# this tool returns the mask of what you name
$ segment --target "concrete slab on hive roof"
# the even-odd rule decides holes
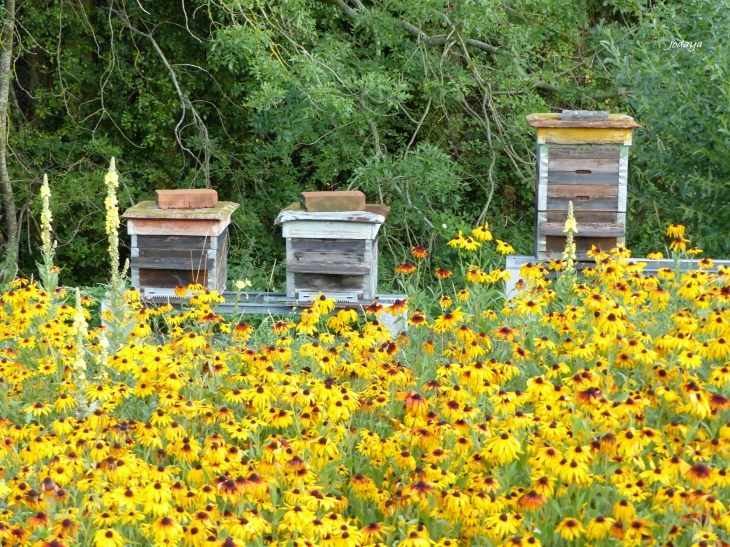
[[[128,219],[149,219],[172,220],[228,220],[240,204],[232,202],[220,201],[214,207],[197,209],[161,209],[157,207],[156,202],[152,201],[142,201],[125,211],[121,218]]]
[[[631,116],[620,114],[609,114],[605,120],[598,121],[592,120],[559,120],[560,114],[556,113],[535,113],[526,116],[527,122],[531,127],[542,128],[600,128],[631,129],[641,127]]]
[[[315,191],[313,192],[302,192],[300,195],[300,204],[302,209],[311,212],[332,212],[361,211],[365,210],[365,194],[359,191]]]
[[[390,208],[389,206],[373,204],[365,206],[365,210],[361,211],[329,212],[315,212],[305,211],[301,209],[300,203],[294,202],[280,212],[275,221],[274,225],[294,221],[321,221],[383,224],[387,217]]]
[[[216,191],[212,189],[162,189],[156,191],[156,204],[159,209],[198,209],[215,207],[218,202],[218,195]]]

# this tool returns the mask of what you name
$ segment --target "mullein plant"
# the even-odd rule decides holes
[[[563,270],[558,279],[556,285],[556,289],[562,300],[573,302],[574,298],[573,288],[576,278],[576,271],[575,267],[576,255],[576,245],[574,239],[574,234],[578,233],[577,222],[575,218],[572,201],[569,201],[567,216],[563,231],[566,235],[566,241],[562,259]]]
[[[130,263],[125,261],[124,267],[120,269],[119,243],[119,233],[120,221],[118,207],[117,191],[119,178],[115,165],[115,158],[112,157],[108,171],[105,176],[104,181],[107,188],[107,194],[104,201],[106,213],[105,229],[109,243],[108,249],[111,269],[110,290],[107,294],[109,307],[103,314],[103,318],[113,340],[120,344],[128,336],[134,326],[134,321],[127,320],[129,310],[125,303],[131,291],[125,291],[126,274]]]
[[[58,269],[54,265],[54,259],[57,242],[53,239],[52,230],[52,216],[50,205],[51,192],[47,175],[44,174],[40,192],[42,203],[41,217],[42,263],[38,265],[40,275],[43,286],[49,293],[53,293],[57,287],[58,281]]]
[[[116,191],[118,187],[118,174],[115,167],[115,158],[112,158],[108,172],[106,173],[104,181],[107,188],[107,195],[104,202],[106,211],[106,223],[105,228],[109,241],[109,245],[108,249],[111,262],[111,284],[116,294],[113,296],[121,295],[124,282],[124,272],[120,273],[119,240],[118,232],[120,224],[118,209],[118,200],[116,195]]]
[[[76,414],[79,419],[85,418],[88,412],[89,408],[86,396],[86,391],[88,384],[87,377],[86,352],[85,346],[88,335],[88,324],[85,317],[79,288],[76,288],[76,301],[75,312],[73,320],[73,329],[75,340],[73,357],[70,368],[72,372],[73,382],[75,387],[74,398],[76,402]]]
[[[576,246],[574,240],[574,234],[578,233],[577,223],[574,214],[572,201],[569,201],[567,216],[563,232],[566,233],[566,243],[563,255],[563,259],[565,263],[565,276],[571,276],[575,274],[574,262],[576,259]]]

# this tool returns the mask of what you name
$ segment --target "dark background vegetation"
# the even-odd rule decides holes
[[[730,256],[730,135],[730,10],[725,0],[678,0],[666,3],[640,0],[139,0],[26,0],[17,6],[10,106],[9,167],[21,228],[20,271],[31,276],[39,258],[38,189],[44,172],[49,174],[62,283],[89,285],[105,281],[108,261],[104,231],[103,174],[112,155],[118,159],[121,209],[152,196],[157,188],[214,187],[221,199],[241,202],[232,226],[230,278],[250,277],[258,290],[282,283],[284,246],[273,220],[280,209],[310,189],[361,189],[373,201],[393,206],[381,241],[382,272],[405,258],[411,245],[426,244],[435,256],[434,264],[449,266],[454,258],[444,240],[487,219],[498,238],[508,240],[523,254],[533,249],[534,136],[524,119],[525,114],[572,108],[600,109],[633,114],[644,127],[635,133],[630,179],[629,242],[637,254],[664,249],[663,227],[672,220],[686,222],[695,243],[717,258]],[[703,43],[693,51],[664,48],[681,39]]]

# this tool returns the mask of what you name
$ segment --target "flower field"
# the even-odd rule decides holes
[[[569,251],[564,261],[522,267],[518,296],[504,303],[494,297],[507,272],[483,269],[481,252],[490,245],[503,254],[511,250],[505,242],[493,242],[486,225],[450,242],[463,250],[464,277],[439,267],[429,274],[423,262],[427,249],[415,247],[413,263],[399,266],[399,274],[415,296],[385,309],[373,302],[362,317],[322,296],[294,320],[271,318],[256,326],[215,312],[221,297],[196,285],[177,289],[189,298],[183,309],[145,307],[136,291],[113,281],[111,308],[103,313],[104,326],[90,328],[92,299],[56,285],[52,240],[46,241],[40,282],[16,279],[0,300],[0,500],[0,541],[5,545],[120,547],[124,545],[187,546],[294,546],[351,547],[381,545],[406,547],[610,545],[720,546],[730,533],[730,398],[730,271],[703,259],[690,272],[667,268],[650,277],[625,249],[593,253],[597,265],[576,277]],[[388,332],[378,318],[409,310],[405,332]],[[686,248],[683,229],[670,227],[676,257]],[[430,297],[415,285],[433,287]]]

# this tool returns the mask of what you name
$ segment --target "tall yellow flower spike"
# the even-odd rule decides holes
[[[565,263],[565,269],[566,273],[570,273],[574,272],[574,262],[576,259],[576,246],[574,242],[573,235],[578,233],[577,223],[574,214],[572,201],[569,201],[567,217],[563,231],[566,235],[566,243],[563,255],[563,260]]]

